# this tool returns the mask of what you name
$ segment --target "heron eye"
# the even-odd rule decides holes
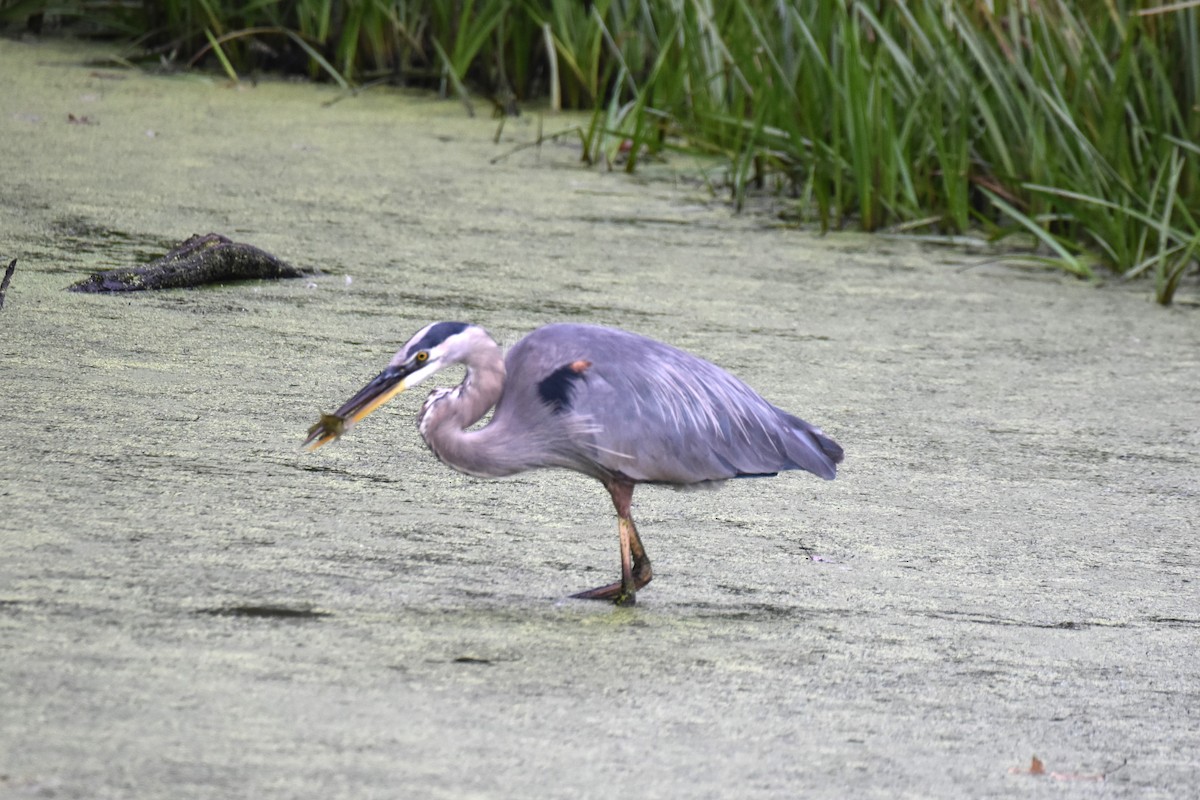
[[[425,363],[428,359],[429,355],[427,351],[422,350],[417,353],[415,357],[416,361],[420,363]]]

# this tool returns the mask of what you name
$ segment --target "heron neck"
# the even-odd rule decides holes
[[[490,341],[487,347],[476,348],[464,361],[467,371],[463,381],[457,388],[435,390],[426,402],[419,421],[420,431],[428,446],[441,461],[464,473],[485,477],[499,477],[516,471],[515,465],[506,464],[505,454],[508,448],[494,445],[490,436],[481,431],[466,430],[481,419],[496,404],[503,392],[506,374],[503,357],[498,346]]]

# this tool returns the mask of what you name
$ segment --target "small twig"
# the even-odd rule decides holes
[[[1152,8],[1143,9],[1136,12],[1140,16],[1147,16],[1183,10],[1194,7],[1200,6],[1200,0],[1184,0],[1184,1],[1169,5]]]
[[[3,278],[0,282],[0,309],[2,309],[4,303],[5,295],[9,287],[18,260],[14,258],[8,265]]]
[[[390,83],[394,78],[389,75],[377,79],[358,86],[352,86],[342,92],[333,98],[322,103],[322,107],[330,107],[348,98],[355,98],[369,89],[382,85]]]
[[[543,135],[540,130],[541,122],[539,117],[539,133],[535,140],[519,144],[512,149],[490,159],[490,164],[496,164],[523,150],[541,146],[544,142],[555,141],[562,137],[576,134],[583,138],[582,127],[575,126],[549,134]]]

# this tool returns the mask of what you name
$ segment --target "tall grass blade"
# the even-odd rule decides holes
[[[209,42],[212,50],[231,82],[235,83],[239,83],[239,78],[228,58],[227,58],[221,45],[213,34],[211,30],[205,28],[204,33]]]
[[[341,88],[348,91],[352,88],[350,83],[315,49],[298,34],[290,30],[282,30],[287,36],[299,47]]]
[[[988,195],[991,201],[1011,219],[1034,236],[1039,241],[1055,252],[1058,258],[1058,263],[1069,272],[1082,277],[1093,278],[1094,274],[1090,267],[1079,259],[1062,245],[1058,240],[1044,228],[1032,219],[1011,205],[998,195],[984,188],[984,193]]]

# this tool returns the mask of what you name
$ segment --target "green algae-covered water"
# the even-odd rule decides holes
[[[639,178],[583,168],[570,137],[511,153],[537,135],[533,114],[508,123],[497,145],[494,120],[465,118],[458,104],[381,88],[333,104],[333,89],[272,81],[234,87],[214,78],[150,76],[89,62],[106,52],[87,45],[0,41],[0,260],[19,259],[0,324],[0,796],[90,798],[832,797],[1187,796],[1200,781],[1196,519],[1200,518],[1200,334],[1193,307],[1158,310],[1144,285],[1097,290],[1056,276],[1014,272],[955,253],[880,238],[828,237],[773,226],[768,214],[733,216],[680,161]],[[339,442],[312,455],[297,449],[309,425],[369,378],[413,331],[438,318],[477,321],[507,344],[538,325],[561,319],[623,326],[699,353],[736,373],[777,404],[821,425],[848,450],[835,483],[801,475],[734,483],[715,493],[639,489],[634,509],[657,575],[632,610],[562,598],[617,575],[617,532],[607,495],[593,480],[548,471],[490,483],[451,473],[425,451],[412,421],[424,393],[402,396]],[[193,233],[219,232],[325,274],[313,279],[118,296],[77,295],[63,289],[90,271],[146,262]],[[1036,754],[1057,777],[1013,774]],[[575,122],[547,116],[548,132]]]

